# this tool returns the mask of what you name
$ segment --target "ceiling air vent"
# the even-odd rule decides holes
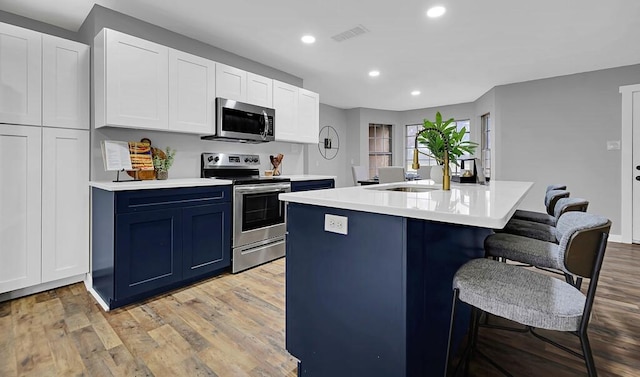
[[[362,25],[357,25],[357,26],[351,29],[335,35],[331,37],[331,38],[337,42],[341,42],[361,35],[366,33],[370,31]]]

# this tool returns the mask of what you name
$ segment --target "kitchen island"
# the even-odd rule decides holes
[[[483,239],[496,228],[503,228],[532,186],[529,182],[494,181],[487,185],[452,184],[451,191],[443,191],[430,180],[282,194],[279,198],[287,202],[286,349],[300,361],[298,372],[299,376],[410,376],[443,375],[452,296],[451,283],[455,271],[470,259],[483,257]],[[460,314],[455,337],[458,341],[464,334],[468,319]]]

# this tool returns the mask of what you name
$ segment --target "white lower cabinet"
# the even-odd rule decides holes
[[[87,273],[89,268],[89,131],[29,126],[0,124],[0,214],[0,294]]]
[[[86,273],[89,269],[89,189],[88,185],[89,171],[88,157],[90,154],[89,131],[51,128],[44,127],[42,133],[42,283]]]
[[[41,127],[23,126],[0,124],[0,293],[35,285],[41,282]]]

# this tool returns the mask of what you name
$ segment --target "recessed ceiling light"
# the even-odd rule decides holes
[[[411,95],[416,96],[420,95],[422,93],[418,90],[415,90],[411,92]]]
[[[427,16],[431,18],[436,18],[442,16],[446,11],[445,7],[441,6],[435,6],[427,10]]]
[[[315,42],[315,37],[311,35],[306,35],[301,38],[301,39],[303,43],[307,44],[311,44]]]
[[[376,77],[380,75],[380,72],[376,70],[373,70],[369,72],[369,76],[374,77]]]

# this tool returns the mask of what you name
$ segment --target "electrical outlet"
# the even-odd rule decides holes
[[[331,232],[346,235],[348,234],[348,218],[346,217],[328,214],[325,214],[325,218],[324,231]]]
[[[620,150],[621,146],[620,145],[620,140],[615,140],[613,141],[607,141],[607,150]]]

